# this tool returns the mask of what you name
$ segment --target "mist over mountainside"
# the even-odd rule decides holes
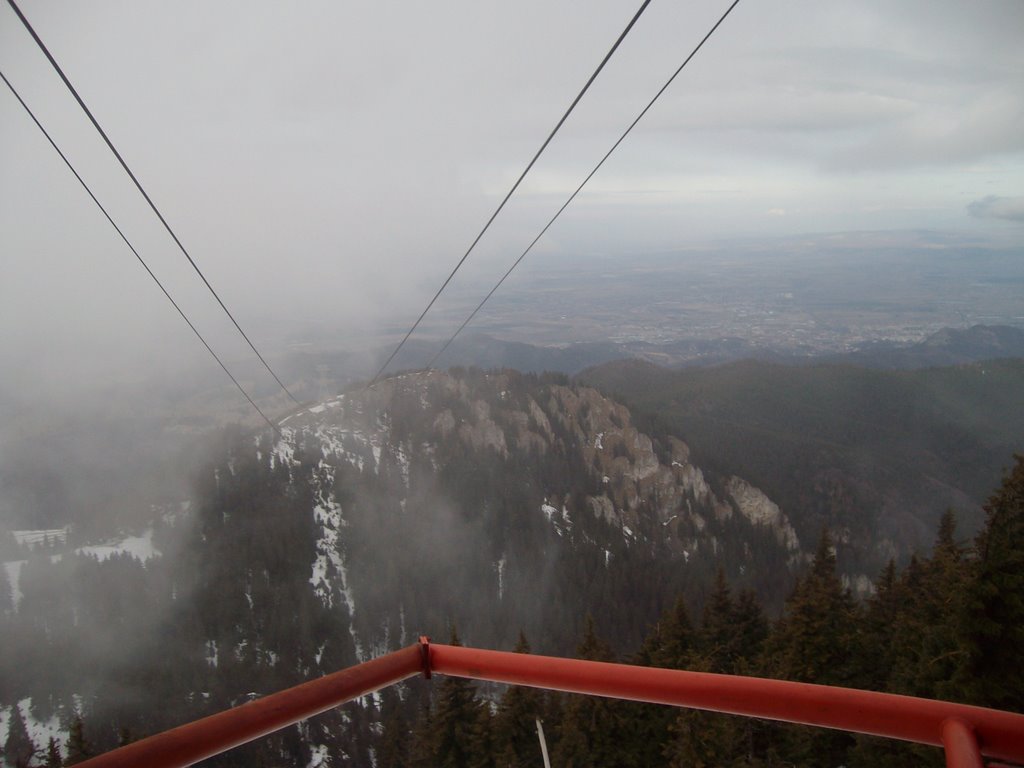
[[[613,362],[581,373],[578,380],[622,399],[637,413],[651,414],[659,426],[685,438],[702,466],[738,472],[762,488],[786,511],[802,538],[827,524],[860,554],[860,567],[873,574],[892,556],[903,558],[927,545],[938,516],[946,507],[956,510],[968,532],[980,526],[980,505],[1015,451],[1021,451],[1024,432],[1024,360],[1005,359],[952,367],[901,371],[874,370],[843,365],[786,366],[749,360],[717,367],[671,371],[638,361]]]
[[[99,563],[94,552],[54,536],[34,549],[7,547],[0,592],[11,595],[6,659],[0,671],[4,704],[23,702],[38,722],[65,722],[75,711],[91,722],[113,724],[92,738],[109,748],[118,729],[144,734],[239,702],[240,692],[265,693],[408,644],[425,631],[441,637],[453,623],[472,644],[510,648],[524,630],[539,651],[570,655],[588,610],[613,647],[624,653],[640,644],[648,628],[679,594],[699,609],[719,567],[777,609],[814,543],[799,541],[785,514],[761,491],[738,476],[709,474],[691,462],[687,444],[669,435],[650,436],[637,429],[627,408],[563,377],[457,370],[402,375],[302,408],[281,422],[281,438],[234,429],[225,434],[198,476],[188,504],[158,516],[145,564],[115,544]],[[323,746],[365,765],[379,700],[362,701],[314,721],[296,742],[273,742],[300,755]],[[161,708],[147,698],[154,689],[170,702]],[[91,670],[90,675],[66,675],[61,669]]]
[[[774,292],[766,301],[721,286],[716,318],[732,317],[740,336],[682,336],[685,322],[664,339],[653,320],[666,305],[630,309],[635,328],[613,333],[617,312],[593,294],[596,340],[570,343],[558,340],[557,300],[540,300],[541,344],[517,340],[516,326],[495,322],[456,340],[440,362],[477,368],[409,373],[359,388],[391,351],[372,335],[350,347],[334,336],[295,341],[276,353],[284,379],[305,405],[296,409],[253,360],[232,361],[232,368],[263,410],[283,423],[283,440],[269,440],[248,404],[208,366],[139,373],[91,385],[67,368],[68,392],[53,382],[44,393],[0,390],[5,422],[0,444],[0,626],[9,655],[0,676],[0,741],[20,713],[38,747],[52,734],[64,745],[78,716],[85,717],[95,749],[111,748],[123,735],[155,732],[409,643],[422,630],[443,638],[451,621],[475,645],[510,648],[522,629],[537,651],[570,655],[590,611],[611,654],[632,654],[676,596],[694,612],[714,601],[717,568],[752,608],[776,616],[826,526],[833,531],[836,586],[866,600],[886,560],[928,550],[940,511],[954,506],[969,533],[980,524],[980,503],[1020,442],[1020,361],[989,359],[1020,354],[1022,330],[1006,325],[922,332],[924,325],[842,330],[822,321],[813,345],[799,340],[803,307]],[[395,693],[358,702],[221,759],[225,767],[281,758],[298,764],[367,765],[378,752],[387,721],[408,733],[430,697],[415,682]],[[431,360],[440,342],[414,338],[404,351],[408,361]],[[626,305],[667,275],[655,268],[625,293]],[[848,318],[868,309],[855,297],[838,314]]]
[[[431,372],[393,376],[364,391],[355,390],[283,419],[278,455],[322,456],[318,465],[331,476],[320,491],[324,540],[345,541],[345,561],[327,569],[345,576],[323,582],[324,595],[360,595],[379,601],[359,612],[361,622],[393,612],[405,589],[419,590],[437,567],[458,569],[462,575],[450,578],[442,594],[414,598],[418,611],[436,611],[432,624],[458,617],[467,634],[499,642],[517,627],[528,629],[538,646],[565,649],[572,640],[572,625],[546,613],[579,602],[580,567],[659,581],[701,583],[721,560],[742,584],[746,571],[779,572],[760,580],[759,587],[770,600],[782,596],[789,584],[786,565],[800,565],[803,550],[783,513],[756,489],[734,475],[708,476],[690,461],[687,444],[670,435],[649,436],[635,428],[629,410],[588,388],[577,388],[556,377],[455,369],[451,373]],[[613,577],[603,587],[598,579],[585,589],[612,590],[593,603],[623,606],[615,641],[628,644],[641,621],[629,620],[631,602],[621,590],[632,588]],[[390,579],[373,566],[380,552],[398,553],[387,572],[409,576],[384,589]],[[473,606],[486,615],[509,608],[523,612],[500,622],[473,619]],[[368,639],[380,628],[361,624]]]
[[[0,528],[44,528],[74,523],[84,540],[111,535],[121,528],[137,529],[149,524],[148,505],[179,501],[186,496],[186,479],[205,455],[209,435],[227,423],[258,425],[259,420],[234,389],[217,379],[214,371],[185,369],[172,380],[157,378],[110,384],[98,391],[82,390],[37,403],[24,394],[0,391],[0,406],[8,416],[0,440]],[[781,350],[758,348],[740,339],[678,341],[665,344],[596,342],[547,347],[502,340],[483,334],[468,334],[456,341],[444,358],[458,364],[489,368],[512,368],[526,372],[558,371],[572,375],[604,363],[633,359],[670,367],[691,368],[752,359],[788,366],[811,367],[824,362],[866,368],[910,370],[1024,355],[1024,330],[1008,326],[975,326],[963,329],[946,328],[912,344],[874,343],[848,354],[794,357]],[[293,347],[282,364],[290,388],[304,400],[319,401],[371,374],[387,352],[350,351]],[[238,373],[267,414],[285,414],[290,406],[281,393],[258,383],[258,364],[238,365]],[[435,350],[433,343],[413,340],[409,346],[410,358],[428,360]],[[975,506],[992,480],[991,470],[967,492]],[[623,387],[634,404],[643,406],[631,385]],[[848,416],[865,403],[842,405]],[[1012,418],[1019,409],[1011,400],[1005,402]],[[993,446],[996,467],[1004,446]],[[682,423],[677,430],[684,435],[689,427]],[[877,408],[869,403],[868,421]],[[813,376],[792,371],[792,377]]]
[[[1021,0],[822,3],[640,3],[634,14],[621,2],[246,3],[24,3],[9,0],[0,32],[0,508],[0,768],[57,768],[383,655],[426,634],[439,642],[872,690],[1024,712],[1024,57]],[[861,768],[940,767],[942,749],[843,732],[438,676],[376,691],[203,762],[217,768],[542,768],[536,737],[544,720],[555,768]],[[988,759],[1024,767],[1024,745],[1010,755],[970,713],[939,724],[951,754],[976,743]],[[912,724],[914,703],[904,700],[892,722]]]
[[[68,739],[76,717],[87,723],[91,749],[110,749],[121,739],[152,733],[407,645],[423,631],[443,640],[452,625],[472,645],[510,649],[521,631],[538,652],[569,656],[582,633],[581,653],[610,658],[638,653],[641,663],[701,665],[714,656],[666,655],[667,632],[689,632],[684,613],[703,616],[702,632],[728,633],[739,660],[714,669],[749,672],[756,661],[767,675],[847,683],[867,678],[853,649],[857,609],[850,590],[872,606],[893,594],[892,571],[877,597],[864,567],[878,551],[865,531],[885,521],[844,517],[845,507],[827,510],[837,516],[819,521],[787,506],[746,475],[707,463],[670,429],[672,408],[661,421],[560,375],[457,369],[398,375],[297,409],[281,421],[281,436],[232,428],[221,434],[197,473],[188,503],[160,510],[150,532],[106,547],[78,547],[55,534],[33,550],[14,549],[0,575],[0,626],[9,652],[0,664],[0,729],[9,734],[17,710],[33,733]],[[222,756],[212,764],[239,767],[274,759],[296,764],[368,765],[387,751],[389,740],[415,744],[413,724],[430,705],[440,718],[446,691],[413,680],[391,692],[370,696]],[[811,636],[836,656],[824,677],[806,678],[779,653],[759,654],[769,641],[764,609],[776,617],[787,594],[790,608],[769,642],[791,645],[801,657],[800,600],[824,589],[851,649]],[[929,612],[966,583],[950,517],[943,522],[933,558],[902,578]],[[652,393],[663,392],[677,373],[632,362],[611,365],[622,383],[642,378]],[[1003,382],[1004,395],[1024,372],[1024,363],[1006,360],[983,369]],[[925,663],[891,685],[934,685],[936,671]],[[976,391],[954,374],[936,392]],[[946,623],[920,642],[954,643]],[[576,718],[571,708],[545,713],[549,723]],[[750,362],[699,373],[772,367]],[[865,372],[879,392],[886,372]],[[948,572],[941,557],[954,557],[957,570]],[[623,750],[662,749],[628,742]],[[975,395],[996,400],[999,387]],[[566,730],[552,733],[567,748]],[[686,643],[712,642],[699,633]]]

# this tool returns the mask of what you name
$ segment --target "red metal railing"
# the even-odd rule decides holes
[[[173,768],[190,765],[374,691],[416,675],[424,669],[425,646],[414,645],[387,655],[236,707],[130,744],[79,764],[91,768]]]
[[[421,672],[429,677],[432,672],[467,678],[686,707],[850,731],[943,747],[950,768],[981,768],[983,757],[1024,764],[1024,715],[940,701],[834,687],[775,680],[662,669],[503,652],[433,644],[423,637],[419,644],[143,740],[79,764],[85,768],[122,768],[129,765],[165,768],[188,765]]]

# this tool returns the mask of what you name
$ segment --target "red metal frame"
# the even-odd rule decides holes
[[[1024,715],[946,702],[858,690],[776,680],[661,669],[485,650],[435,644],[422,637],[420,643],[365,663],[157,735],[79,764],[86,768],[118,768],[143,765],[158,768],[186,766],[416,674],[434,673],[577,693],[673,705],[823,727],[910,741],[944,748],[948,767],[981,768],[982,756],[1024,764]]]
[[[236,707],[130,744],[79,764],[91,768],[176,768],[188,766],[359,697],[414,676],[423,671],[424,657],[421,646],[417,644],[384,656]]]

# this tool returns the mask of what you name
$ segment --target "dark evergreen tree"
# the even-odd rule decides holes
[[[971,703],[1024,713],[1024,666],[1021,662],[1024,654],[1024,455],[1014,455],[1015,465],[985,506],[986,522],[976,541],[976,559],[971,580],[967,587],[961,634],[964,655],[958,676],[961,689]]]
[[[739,591],[733,606],[733,625],[736,634],[733,648],[731,674],[757,676],[761,674],[761,660],[763,649],[769,635],[768,621],[755,593],[747,588]],[[761,720],[720,716],[732,721],[732,728],[738,731],[737,737],[731,741],[735,764],[755,765],[764,758],[772,726]]]
[[[699,711],[685,711],[670,726],[671,737],[664,749],[663,754],[670,768],[713,768],[720,766],[747,764],[756,764],[741,757],[744,748],[743,737],[745,732],[743,718]]]
[[[64,762],[64,766],[72,766],[82,762],[92,756],[92,749],[86,740],[84,732],[84,724],[81,716],[76,715],[72,721],[70,728],[66,749],[67,755]]]
[[[695,633],[690,669],[721,674],[751,674],[768,631],[767,622],[753,592],[743,591],[734,601],[723,570],[719,567],[712,591],[705,605],[701,625]],[[678,712],[670,726],[670,737],[662,751],[670,766],[705,766],[750,764],[756,761],[756,755],[761,748],[763,727],[755,721],[745,718],[685,709]]]
[[[856,639],[856,658],[855,687],[879,691],[889,691],[897,661],[909,658],[908,650],[899,646],[904,637],[900,629],[908,608],[894,561],[890,560],[876,583],[876,591],[867,601]],[[909,744],[896,744],[891,740],[857,736],[855,745],[848,754],[852,768],[893,768],[918,762]]]
[[[844,589],[837,573],[834,546],[829,531],[822,532],[809,572],[800,578],[786,605],[785,614],[774,632],[768,647],[767,670],[774,676],[797,681],[833,685],[847,685],[852,678],[851,655],[856,624],[856,608],[848,591]]]
[[[434,764],[434,738],[433,721],[430,705],[428,701],[419,712],[416,723],[411,735],[410,744],[407,761],[408,768],[431,768]]]
[[[896,652],[893,635],[901,614],[902,604],[895,561],[891,559],[875,584],[875,592],[867,601],[857,635],[856,650],[859,664],[855,675],[857,687],[879,691],[887,691],[892,674]]]
[[[958,635],[958,622],[962,612],[967,567],[962,548],[955,540],[956,522],[953,512],[948,510],[941,518],[935,544],[930,557],[923,560],[915,556],[902,575],[897,578],[894,564],[890,563],[877,582],[876,591],[866,606],[857,639],[856,656],[859,665],[854,684],[859,687],[931,698],[963,699],[951,681],[964,656]],[[939,766],[943,763],[941,751],[918,745],[858,737],[856,746],[849,754],[850,763],[857,768],[872,766],[886,768],[909,764]]]
[[[680,594],[670,610],[664,613],[647,637],[636,660],[637,664],[675,669],[684,669],[689,664],[693,642],[693,630],[684,598]]]
[[[672,607],[663,613],[660,619],[655,623],[632,662],[642,666],[653,666],[674,669],[688,668],[693,640],[693,630],[684,599],[680,595]],[[634,758],[637,765],[644,766],[660,765],[663,761],[662,754],[669,736],[669,726],[677,715],[676,707],[624,701],[621,705],[626,727],[624,746]]]
[[[773,676],[796,681],[832,685],[849,685],[855,675],[854,655],[856,624],[856,608],[847,590],[843,588],[836,571],[836,556],[831,536],[826,529],[822,534],[809,572],[801,578],[786,605],[785,615],[766,645],[765,669]],[[802,765],[827,767],[843,764],[847,749],[854,743],[848,734],[803,727],[793,727],[784,729],[780,745],[788,759]]]
[[[700,628],[696,635],[695,651],[701,670],[719,673],[731,673],[737,651],[737,629],[734,624],[734,605],[729,586],[725,578],[724,569],[718,568],[714,587],[705,605]]]
[[[481,706],[477,699],[474,684],[466,679],[447,675],[438,687],[437,698],[431,719],[433,765],[443,768],[475,768],[480,762],[483,751],[480,744],[480,730]],[[457,632],[453,627],[450,644],[461,645]]]
[[[490,705],[482,702],[477,708],[477,715],[473,725],[473,738],[471,744],[472,750],[468,768],[496,768],[495,755],[497,747],[494,737],[493,720],[494,716]]]
[[[7,764],[15,768],[26,768],[37,752],[37,748],[29,736],[19,705],[16,703],[12,706],[7,736],[3,747],[3,751]]]
[[[963,613],[967,569],[963,548],[955,541],[956,521],[953,511],[948,509],[942,516],[932,555],[923,565],[921,589],[909,597],[911,610],[919,616],[917,646],[917,662],[912,684],[913,689],[921,696],[954,699],[962,698],[962,694],[954,688],[951,682],[957,670],[963,663],[963,649],[959,632],[958,619]]]
[[[410,756],[410,726],[405,714],[403,703],[393,688],[386,688],[381,691],[381,735],[376,751],[378,768],[408,768]]]
[[[499,768],[531,768],[543,766],[536,729],[536,719],[541,716],[543,708],[543,695],[537,689],[519,686],[510,686],[503,696],[494,719],[494,751]],[[514,652],[526,654],[530,652],[530,645],[521,631]]]
[[[635,765],[635,756],[629,752],[625,731],[628,725],[622,702],[594,696],[571,695],[566,697],[557,745],[552,756],[552,763],[563,768],[580,768],[584,766],[603,765],[630,766]],[[614,657],[609,647],[597,635],[592,615],[587,614],[583,638],[577,649],[577,656],[582,659],[597,661],[612,661]]]
[[[50,737],[47,747],[45,757],[44,768],[60,768],[64,765],[59,746],[55,738]]]

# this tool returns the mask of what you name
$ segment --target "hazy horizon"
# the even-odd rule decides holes
[[[628,19],[633,8],[607,2],[592,4],[377,5],[357,8],[324,3],[300,7],[94,3],[84,7],[25,2],[24,10],[219,292],[260,346],[272,347],[301,327],[332,327],[353,339],[412,322]],[[597,255],[614,258],[691,249],[702,243],[843,231],[938,230],[1014,246],[1022,243],[1024,156],[1022,54],[1016,37],[1024,16],[1019,3],[788,4],[739,6],[523,265],[535,275]],[[0,345],[8,389],[50,389],[65,364],[119,376],[205,364],[203,351],[8,93],[0,98],[0,224],[4,279],[0,285]],[[498,277],[725,8],[714,3],[683,7],[653,2],[450,288],[437,311],[452,310]],[[7,7],[0,28],[0,65],[153,267],[226,360],[243,360],[249,354]]]

